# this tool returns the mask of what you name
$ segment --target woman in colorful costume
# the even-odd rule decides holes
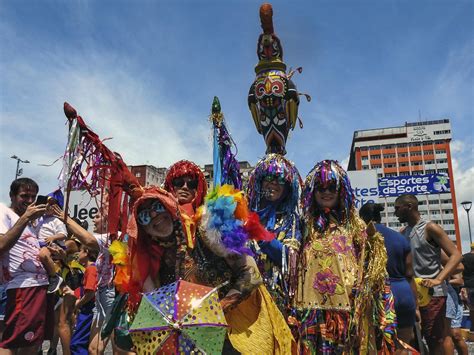
[[[129,295],[129,303],[134,308],[140,300],[139,292],[148,292],[175,281],[181,277],[186,251],[186,241],[181,218],[177,202],[173,195],[160,188],[152,186],[144,189],[143,194],[134,204],[127,231],[130,262],[130,280],[127,287]],[[116,276],[116,285],[118,281]]]
[[[300,216],[298,207],[302,183],[301,178],[294,164],[279,154],[268,154],[256,164],[255,168],[250,175],[247,191],[250,209],[258,213],[261,222],[267,230],[275,233],[275,239],[268,241],[262,241],[254,244],[256,251],[258,265],[264,279],[264,283],[286,319],[291,315],[292,299],[295,293],[297,277],[297,258],[301,241]]]
[[[188,161],[180,161],[170,168],[165,180],[165,188],[172,192],[178,200],[182,216],[186,226],[188,254],[190,258],[185,263],[184,270],[185,280],[208,286],[216,287],[230,282],[218,290],[229,327],[229,340],[224,347],[224,353],[263,353],[288,354],[295,350],[295,344],[290,332],[281,314],[266,290],[254,259],[250,256],[251,252],[244,246],[251,234],[265,234],[257,219],[250,220],[246,200],[242,192],[234,189],[229,185],[219,186],[206,197],[206,205],[201,209],[197,209],[204,201],[204,194],[206,190],[206,183],[203,175],[198,166]]]
[[[381,349],[385,353],[393,351],[394,316],[393,301],[389,288],[385,287],[386,273],[385,269],[387,258],[383,239],[371,224],[369,229],[358,216],[354,204],[354,196],[347,174],[336,161],[325,160],[316,164],[306,178],[302,195],[302,202],[305,224],[305,231],[298,273],[298,286],[295,298],[295,305],[298,311],[300,353],[307,354],[323,353],[328,354],[362,354]]]

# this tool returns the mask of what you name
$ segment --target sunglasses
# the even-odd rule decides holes
[[[337,185],[333,183],[330,184],[326,186],[322,186],[322,185],[316,187],[316,191],[322,193],[326,191],[328,191],[332,193],[336,193],[337,191]]]
[[[197,189],[198,185],[198,181],[195,179],[190,180],[186,180],[183,178],[177,178],[172,181],[173,186],[177,188],[181,188],[185,185],[190,189]]]
[[[138,216],[138,223],[142,225],[148,225],[151,221],[152,219],[151,212],[159,213],[166,212],[166,210],[164,206],[157,200],[158,201],[154,201],[149,209],[144,209],[139,212],[137,218]]]
[[[285,185],[286,182],[284,178],[285,177],[273,175],[266,175],[263,180],[268,182],[272,182],[275,181],[280,185]]]

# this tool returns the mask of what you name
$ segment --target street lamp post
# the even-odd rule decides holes
[[[27,160],[23,160],[18,157],[19,156],[14,155],[10,158],[17,160],[17,163],[15,177],[15,181],[22,173],[22,169],[20,169],[20,163],[31,163]]]
[[[469,236],[471,245],[472,243],[472,237],[471,232],[470,221],[469,212],[472,206],[472,201],[462,201],[461,204],[466,212],[467,214],[468,224]]]

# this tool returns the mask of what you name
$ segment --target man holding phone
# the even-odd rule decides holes
[[[25,354],[36,353],[39,345],[46,339],[51,339],[54,321],[53,303],[55,299],[47,296],[48,276],[38,257],[40,248],[38,240],[38,227],[36,220],[46,212],[46,204],[34,204],[39,188],[34,180],[27,178],[21,178],[13,181],[10,187],[10,195],[11,203],[10,207],[0,204],[0,281],[7,290],[7,299],[5,317],[5,328],[0,346],[0,354]]]

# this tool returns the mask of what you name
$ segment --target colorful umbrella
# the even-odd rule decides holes
[[[139,308],[129,331],[138,354],[154,354],[158,353],[169,354],[221,354],[227,329],[227,324],[219,300],[217,290],[204,286],[180,280],[171,284],[164,286],[157,290],[143,295]]]

